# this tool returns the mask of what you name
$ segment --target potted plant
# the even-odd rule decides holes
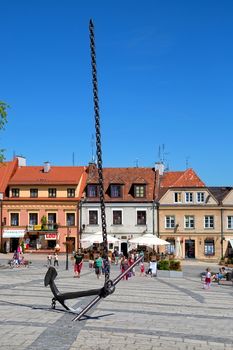
[[[158,263],[158,271],[157,273],[158,277],[171,277],[176,278],[183,277],[183,273],[181,267],[181,262],[178,260],[163,260]]]
[[[47,230],[47,218],[44,214],[41,219],[41,229],[43,230]]]

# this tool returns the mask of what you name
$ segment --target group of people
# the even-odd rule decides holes
[[[52,262],[53,260],[53,265],[55,266],[59,266],[58,254],[55,252],[54,255],[50,254],[48,254],[47,259],[47,264],[48,268],[50,266],[52,266]]]
[[[225,279],[227,274],[228,273],[225,267],[220,267],[218,272],[214,274],[211,274],[210,268],[207,268],[205,273],[204,282],[203,288],[205,289],[209,289],[211,285],[211,282],[214,281],[218,283],[219,286],[221,281],[224,277]]]

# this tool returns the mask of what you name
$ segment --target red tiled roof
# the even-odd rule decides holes
[[[67,166],[52,166],[48,172],[44,172],[42,166],[23,166],[18,168],[15,174],[9,182],[9,185],[46,185],[50,184],[57,185],[61,184],[70,185],[74,185],[79,183],[82,176],[86,169],[86,167],[82,166],[75,166],[71,167]]]
[[[12,175],[13,175],[17,168],[18,160],[16,157],[13,161],[5,162],[1,163],[0,166],[0,192],[2,192],[4,193],[8,185],[8,183]]]
[[[184,171],[174,172],[165,172],[161,179],[160,183],[160,187],[166,188],[173,187],[205,187],[205,185],[203,182],[192,169],[188,169]]]
[[[104,184],[105,198],[106,201],[111,201],[115,202],[122,201],[128,202],[126,201],[153,201],[155,193],[154,194],[155,186],[155,170],[152,168],[135,168],[104,168],[103,171]],[[133,193],[132,184],[146,184],[146,198],[134,198]],[[110,197],[109,191],[108,191],[110,184],[121,184],[123,189],[122,198],[114,198]],[[98,183],[98,174],[97,169],[92,163],[88,171],[88,175],[87,184],[94,184]],[[93,199],[88,198],[89,201]]]

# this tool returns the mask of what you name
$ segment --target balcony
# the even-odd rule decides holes
[[[58,224],[56,223],[49,223],[45,225],[28,225],[26,229],[29,232],[39,231],[43,232],[47,231],[46,232],[50,231],[51,232],[57,232],[58,228]]]

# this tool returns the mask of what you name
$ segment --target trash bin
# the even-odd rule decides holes
[[[227,272],[226,275],[226,281],[231,281],[231,274],[232,276],[231,272]]]

